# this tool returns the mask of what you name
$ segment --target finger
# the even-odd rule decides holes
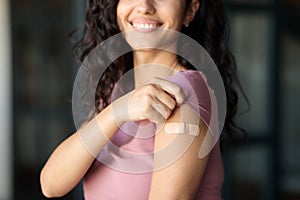
[[[158,113],[162,116],[165,118],[163,119],[168,119],[172,112],[173,111],[166,106],[160,102],[152,105],[151,105],[156,111]]]
[[[163,92],[158,92],[156,98],[171,110],[173,110],[176,106],[176,100],[173,98],[163,90],[161,91]]]
[[[165,121],[165,118],[153,107],[152,106],[149,112],[148,119],[148,120],[157,124],[159,124]]]
[[[181,105],[184,101],[186,97],[186,96],[182,89],[177,85],[169,81],[159,78],[155,78],[151,80],[150,83],[153,83],[160,86],[162,89],[174,97],[178,105]]]

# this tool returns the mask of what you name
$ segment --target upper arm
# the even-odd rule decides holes
[[[207,127],[189,105],[185,103],[182,106],[178,107],[167,121],[161,128],[159,128],[155,138],[154,151],[154,169],[149,197],[149,199],[162,199],[166,200],[171,199],[193,199],[205,170],[209,155],[209,154],[203,158],[200,159],[198,155],[200,148],[207,133]],[[174,133],[167,133],[166,126],[171,123],[180,123],[196,125],[199,127],[199,133],[196,137],[194,133],[187,133],[190,131],[186,130],[183,133],[178,134]]]

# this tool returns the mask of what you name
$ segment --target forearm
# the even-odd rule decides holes
[[[42,191],[45,196],[50,197],[57,197],[62,196],[69,192],[80,180],[91,164],[93,162],[94,158],[85,148],[81,143],[79,138],[77,134],[75,133],[68,138],[56,148],[41,171],[40,179]]]
[[[117,131],[118,127],[114,120],[111,106],[109,106],[105,109],[81,129],[72,135],[59,145],[52,154],[42,170],[40,179],[42,190],[45,196],[50,197],[55,197],[62,196],[69,192],[81,179],[90,167],[96,156],[107,142]]]

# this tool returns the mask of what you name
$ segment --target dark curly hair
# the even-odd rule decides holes
[[[181,32],[197,41],[211,56],[219,70],[223,80],[225,88],[227,101],[227,109],[225,121],[224,130],[230,137],[237,138],[237,133],[244,130],[239,128],[234,121],[234,117],[237,111],[238,97],[237,91],[239,90],[245,96],[238,79],[236,71],[237,71],[236,64],[234,57],[228,49],[228,40],[229,33],[227,20],[221,0],[199,0],[200,4],[200,8],[195,17],[188,27],[183,27]],[[86,18],[82,36],[78,42],[73,47],[74,53],[79,59],[82,62],[89,53],[101,42],[114,35],[120,33],[116,18],[116,11],[119,0],[87,0],[86,11]],[[119,58],[108,67],[103,74],[98,83],[95,96],[95,103],[96,111],[99,112],[110,103],[110,98],[114,85],[124,73],[131,69],[133,65],[132,57],[132,53],[127,53]],[[178,59],[182,64],[188,68],[193,69],[193,67],[188,65],[183,59]],[[191,2],[191,0],[187,0],[187,4]]]

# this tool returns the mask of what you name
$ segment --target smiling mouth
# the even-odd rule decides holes
[[[143,18],[136,18],[128,22],[132,25],[133,30],[144,33],[147,33],[155,31],[162,26],[162,23],[161,23],[156,20],[147,19]]]
[[[132,23],[133,28],[140,29],[154,29],[160,27],[160,25],[158,24],[144,23]]]

